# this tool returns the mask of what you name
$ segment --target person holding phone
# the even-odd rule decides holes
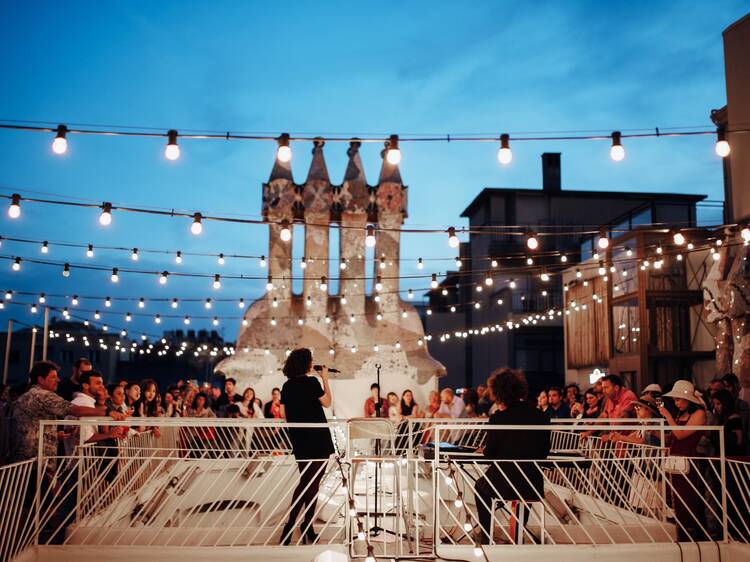
[[[289,436],[300,474],[300,480],[293,493],[289,516],[281,535],[281,545],[291,544],[293,530],[298,516],[304,507],[303,521],[300,530],[305,543],[315,544],[318,538],[312,526],[316,508],[319,487],[324,476],[329,457],[334,451],[330,430],[325,428],[289,428]],[[290,353],[282,370],[288,379],[281,389],[281,402],[284,407],[287,423],[326,423],[327,419],[323,408],[332,405],[332,395],[329,383],[329,372],[327,366],[322,366],[319,372],[322,383],[322,387],[314,375],[312,352],[306,348],[298,348]]]

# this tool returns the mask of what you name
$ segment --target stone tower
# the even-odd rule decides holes
[[[407,212],[407,187],[403,185],[398,167],[383,159],[377,186],[368,186],[359,151],[360,142],[352,141],[348,150],[348,161],[342,185],[332,185],[325,161],[322,140],[315,140],[309,172],[304,183],[294,184],[290,163],[275,162],[268,183],[263,185],[263,215],[269,226],[268,274],[270,290],[248,307],[237,340],[236,353],[218,364],[215,371],[237,379],[240,393],[245,386],[253,386],[260,397],[267,399],[272,388],[285,382],[281,370],[287,350],[305,346],[313,351],[315,362],[334,366],[342,372],[331,378],[335,415],[342,417],[361,417],[363,404],[376,377],[375,364],[381,364],[381,390],[383,394],[411,389],[419,405],[426,405],[428,392],[437,388],[437,377],[445,374],[444,366],[429,355],[421,321],[414,307],[399,297],[400,229]],[[292,288],[292,240],[285,242],[280,238],[282,220],[304,230],[305,264],[302,295],[294,294]],[[338,295],[321,286],[322,280],[335,274],[329,267],[329,232],[333,225],[340,225],[340,248],[336,274],[339,279]],[[376,234],[374,271],[366,271],[366,228],[373,224]],[[383,288],[366,295],[366,276],[379,281]]]

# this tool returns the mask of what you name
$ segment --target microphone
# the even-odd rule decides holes
[[[340,371],[334,368],[329,367],[328,369],[329,373],[335,374],[340,373]],[[314,370],[319,372],[323,370],[323,366],[319,365],[315,365],[313,366]]]

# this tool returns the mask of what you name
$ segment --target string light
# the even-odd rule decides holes
[[[179,299],[173,298],[171,303],[171,307],[174,309],[178,308],[179,303],[178,300]]]
[[[68,146],[66,135],[68,130],[66,126],[61,124],[57,128],[55,137],[52,143],[52,150],[55,154],[60,155],[65,154],[67,150]]]
[[[627,257],[632,257],[633,253],[632,249],[630,247],[626,247],[626,252],[625,252]]]
[[[169,274],[167,271],[163,271],[160,276],[159,278],[159,282],[161,285],[165,285],[167,283]]]
[[[407,292],[408,299],[412,300],[414,298],[414,294],[412,288],[408,289],[408,294]]]
[[[168,160],[173,161],[177,160],[180,156],[180,149],[177,143],[177,139],[178,133],[176,130],[172,129],[167,132],[168,142],[165,148],[165,156]]]
[[[45,293],[41,293],[38,299],[38,301],[41,305],[42,304],[46,303],[46,297]]]
[[[745,243],[750,243],[750,227],[746,225],[740,231],[740,235],[742,239]]]
[[[215,315],[212,321],[213,326],[218,326],[219,324],[218,316],[217,318]]]
[[[114,268],[112,269],[111,280],[114,284],[115,283],[119,282],[119,270],[118,268]]]
[[[456,235],[454,226],[447,229],[448,235],[448,243],[449,247],[454,248],[458,247],[460,242]]]
[[[48,242],[46,241],[44,241],[40,249],[41,253],[46,254],[48,254],[49,250]]]
[[[245,305],[245,303],[244,298],[240,298],[238,304],[238,308],[243,309],[244,309]]]
[[[485,276],[485,280],[484,281],[487,286],[489,286],[493,285],[493,279],[490,273],[488,271]]]
[[[99,224],[103,226],[109,226],[112,222],[112,204],[108,202],[104,202],[101,207],[102,210],[99,216]]]
[[[340,300],[340,301],[342,305],[346,305],[348,302],[348,300],[345,293],[342,293]]]
[[[575,274],[577,278],[581,278],[582,277],[582,273],[580,269],[577,268],[575,272]]]
[[[199,211],[193,214],[193,221],[190,227],[191,233],[196,236],[201,234],[203,230],[202,219],[202,215]]]
[[[139,252],[137,248],[133,248],[131,256],[131,259],[134,261],[138,261],[139,257]]]
[[[512,152],[509,146],[509,134],[502,134],[500,137],[501,146],[498,150],[497,156],[498,160],[501,164],[505,165],[509,164],[512,160]]]
[[[725,158],[729,155],[731,150],[728,142],[726,139],[726,131],[724,127],[717,128],[717,140],[715,146],[715,150],[716,154],[720,157]]]
[[[224,255],[223,253],[220,253],[218,257],[217,261],[219,265],[223,265],[225,264],[225,260]]]
[[[70,265],[67,263],[65,263],[63,269],[62,275],[67,278],[68,277],[70,276]]]
[[[564,254],[560,256],[560,261],[563,263],[567,263],[568,259],[568,257]]]
[[[292,151],[290,145],[290,137],[288,133],[282,133],[277,140],[278,146],[276,156],[279,162],[286,163],[290,162],[292,155]]]
[[[380,270],[381,269],[385,269],[386,267],[386,261],[385,256],[381,256],[379,263]]]
[[[399,148],[398,135],[391,135],[387,144],[386,159],[390,165],[398,165],[401,161],[402,156]]]
[[[78,306],[79,304],[79,300],[77,295],[73,295],[72,299],[71,300],[71,305],[74,306]]]
[[[434,289],[438,287],[437,275],[433,273],[431,276],[431,281],[430,285],[432,289]]]
[[[625,150],[621,143],[621,132],[617,131],[613,131],[611,135],[612,141],[612,145],[610,149],[610,155],[612,159],[617,162],[622,161],[625,157]]]
[[[549,275],[546,271],[542,271],[540,277],[543,282],[547,282],[550,280],[550,276]]]
[[[141,309],[145,308],[145,299],[142,297],[141,297],[138,302],[138,307]]]
[[[87,249],[86,252],[86,257],[89,258],[93,258],[94,256],[94,249],[92,244],[89,244]]]
[[[531,250],[535,250],[539,247],[539,243],[538,239],[533,231],[529,231],[526,236],[526,243],[527,247]]]
[[[214,289],[220,289],[221,287],[221,282],[219,273],[214,275],[214,280],[212,285]]]
[[[686,243],[686,239],[684,235],[680,231],[676,231],[673,235],[673,240],[675,245],[681,246],[685,244]]]
[[[204,307],[207,309],[211,309],[212,307],[212,302],[211,298],[207,298],[204,304]]]
[[[455,261],[455,265],[457,269],[461,269],[462,266],[462,262],[460,258],[456,258]]]
[[[509,281],[509,288],[511,289],[515,289],[517,288],[517,284],[515,280],[511,278]]]
[[[303,256],[301,259],[300,264],[300,268],[302,269],[306,269],[307,267],[307,262],[305,257]]]
[[[367,247],[374,247],[376,243],[375,233],[374,232],[374,225],[367,225],[366,232],[365,243]]]
[[[99,311],[97,309],[94,314],[94,318],[95,320],[99,320],[101,317],[101,315]]]
[[[610,243],[605,230],[601,230],[599,236],[597,243],[597,244],[600,249],[604,250],[608,248]]]
[[[186,315],[183,320],[183,322],[185,325],[189,325],[191,321],[190,320],[189,316]]]
[[[266,285],[266,290],[269,291],[273,290],[274,288],[273,280],[272,276],[269,275],[268,278]]]
[[[272,301],[272,308],[278,308],[278,301],[277,297],[274,297]]]
[[[342,258],[339,266],[342,271],[347,269],[348,263],[348,262],[347,258]]]
[[[281,228],[279,236],[282,241],[287,242],[291,240],[292,234],[289,221],[285,219],[281,221]]]
[[[322,276],[320,282],[320,289],[322,292],[326,292],[328,288],[327,280],[326,276]]]
[[[423,259],[420,257],[417,262],[417,269],[419,270],[423,270],[424,268],[424,266]],[[749,231],[750,233],[750,230]]]
[[[177,264],[181,264],[183,261],[182,253],[181,251],[177,251],[175,257],[175,263]]]
[[[16,257],[12,265],[12,270],[15,271],[19,271],[21,268],[21,258],[17,257]]]
[[[261,257],[259,260],[259,267],[261,268],[265,268],[266,266],[266,260],[265,256],[261,256]]]
[[[21,214],[21,210],[20,203],[21,198],[19,194],[13,194],[11,197],[11,202],[8,209],[8,214],[9,218],[14,219],[19,218]]]
[[[377,274],[376,281],[376,282],[374,286],[375,290],[379,292],[383,290],[383,286],[381,276]]]
[[[498,266],[498,261],[494,259],[492,259],[491,263],[491,267],[493,268],[497,268]]]
[[[154,320],[154,321],[156,324],[160,324],[161,322],[161,318],[159,314],[156,314]]]

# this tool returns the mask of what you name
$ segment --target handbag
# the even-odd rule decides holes
[[[667,456],[665,459],[664,469],[666,473],[685,475],[690,471],[690,464],[688,458],[683,456]]]

